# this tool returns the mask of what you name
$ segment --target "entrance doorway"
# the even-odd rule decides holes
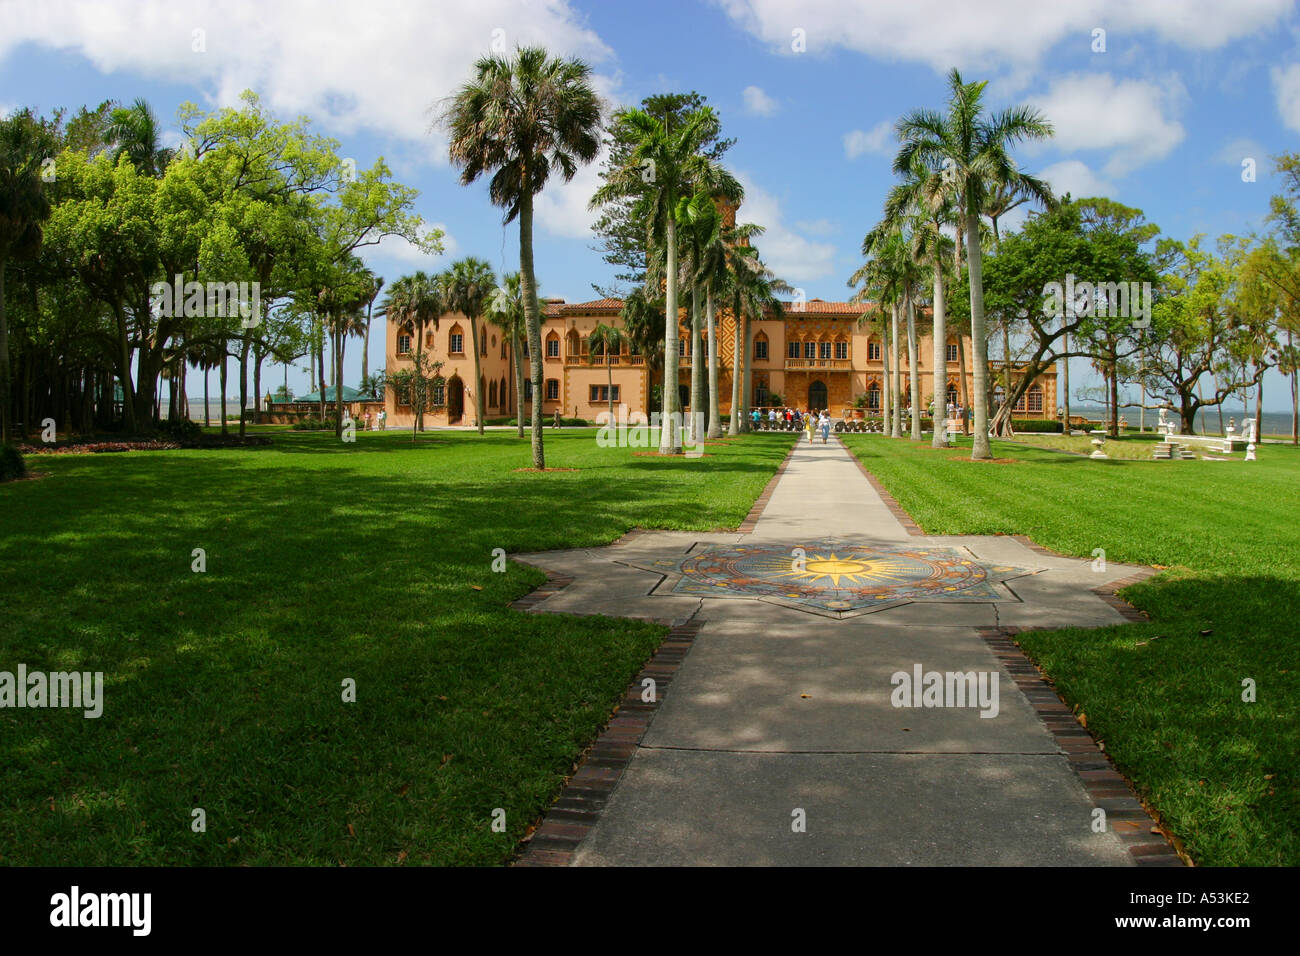
[[[819,380],[811,383],[808,392],[808,407],[813,410],[819,410],[827,408],[828,398],[828,393],[827,386]]]
[[[464,389],[463,380],[458,376],[454,376],[447,382],[447,397],[448,419],[449,424],[458,424],[462,418],[464,413]]]

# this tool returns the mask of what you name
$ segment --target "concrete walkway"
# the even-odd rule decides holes
[[[908,533],[835,437],[826,445],[802,437],[753,534],[646,533],[607,548],[520,555],[519,559],[574,579],[571,584],[535,606],[535,612],[592,613],[703,623],[695,642],[596,822],[572,854],[577,865],[1130,865],[1124,842],[1110,829],[1094,833],[1094,803],[1061,747],[976,629],[1003,625],[1098,626],[1123,623],[1122,615],[1090,590],[1138,570],[1114,564],[1097,573],[1089,562],[1046,555],[1007,537],[917,537]],[[788,594],[699,596],[695,560],[716,551],[785,550],[810,537],[859,550],[860,563],[889,572],[898,549],[931,549],[921,556],[951,552],[958,571],[987,573],[980,598],[962,600],[960,592],[895,600],[868,593],[869,606],[838,612],[790,604]],[[982,707],[949,696],[945,706],[898,706],[897,674],[915,675],[973,672],[988,691]],[[918,687],[907,703],[926,704]],[[749,570],[734,576],[742,592]],[[871,547],[885,555],[873,565]]]

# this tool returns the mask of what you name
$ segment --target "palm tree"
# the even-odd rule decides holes
[[[534,468],[545,469],[542,414],[543,360],[533,246],[534,197],[543,189],[553,171],[569,182],[580,165],[594,160],[601,145],[601,109],[599,99],[590,84],[590,67],[576,59],[551,58],[542,47],[518,49],[513,60],[488,55],[475,62],[475,78],[458,90],[444,118],[450,129],[449,159],[461,169],[461,184],[468,185],[492,170],[489,193],[492,203],[505,209],[504,223],[519,220],[521,294],[530,353],[533,389],[532,446]]]
[[[933,271],[932,317],[933,371],[933,401],[934,405],[932,447],[939,448],[945,445],[939,419],[946,395],[946,336],[944,278],[945,266],[952,244],[943,233],[943,228],[956,220],[955,194],[951,181],[939,170],[926,166],[919,155],[914,155],[903,182],[893,188],[886,200],[883,222],[892,226],[910,220],[913,259],[930,264]],[[917,397],[914,393],[913,409],[919,413]]]
[[[672,127],[670,113],[661,118],[637,108],[620,113],[618,122],[626,127],[628,140],[635,143],[624,165],[611,171],[604,185],[593,195],[592,208],[625,198],[641,198],[647,214],[649,283],[653,289],[662,276],[666,292],[664,350],[663,419],[660,440],[660,453],[675,454],[681,451],[680,433],[675,426],[680,413],[677,389],[678,323],[678,218],[682,198],[719,183],[723,174],[719,163],[702,152],[704,144],[715,138],[720,126],[714,111],[707,106],[691,111],[680,126]]]
[[[463,313],[471,324],[471,340],[474,356],[474,390],[477,428],[480,435],[484,434],[483,420],[485,411],[481,369],[481,351],[479,337],[479,324],[496,287],[496,277],[493,269],[484,259],[468,257],[453,264],[447,274],[448,307],[451,311]]]
[[[611,355],[618,356],[625,338],[618,329],[600,322],[587,338],[589,352],[588,363],[594,362],[598,347],[606,365],[608,381],[609,424],[612,428],[615,423],[615,417],[613,393]]]
[[[504,276],[502,284],[490,298],[487,304],[487,315],[490,322],[502,330],[503,335],[510,340],[515,382],[517,438],[524,438],[524,378],[521,340],[525,333],[524,314],[521,292],[521,277],[517,272]],[[539,299],[538,308],[540,313],[542,306]]]
[[[175,150],[160,146],[160,129],[152,108],[144,98],[137,98],[130,107],[118,107],[112,111],[106,131],[107,138],[115,145],[114,160],[124,154],[140,173],[152,177],[159,177],[175,154]]]
[[[950,97],[946,116],[931,110],[916,110],[901,119],[896,126],[902,146],[894,161],[894,172],[905,173],[917,156],[928,166],[939,169],[954,183],[962,218],[969,270],[974,381],[975,432],[972,450],[972,459],[991,459],[988,431],[988,351],[982,281],[982,257],[980,247],[980,219],[988,196],[1000,184],[1019,188],[1031,196],[1047,203],[1051,196],[1050,188],[1043,182],[1020,172],[1007,150],[1018,141],[1048,138],[1053,128],[1038,111],[1021,105],[989,115],[985,110],[982,96],[987,82],[965,83],[955,68],[949,75]]]
[[[399,329],[408,328],[414,333],[416,354],[410,396],[415,415],[412,432],[413,443],[417,432],[423,430],[423,415],[426,403],[422,377],[424,373],[423,354],[424,329],[430,323],[437,330],[441,315],[445,314],[445,294],[437,277],[418,271],[411,275],[401,277],[392,284],[381,308],[388,320],[394,322]]]
[[[885,220],[865,237],[862,248],[863,254],[879,258],[881,274],[888,277],[891,299],[896,399],[891,435],[901,438],[901,371],[899,359],[898,322],[900,306],[906,321],[909,368],[909,388],[911,412],[911,436],[913,440],[921,440],[918,346],[915,318],[915,303],[923,278],[921,264],[917,258],[913,236],[915,223],[910,221],[895,223]]]
[[[40,129],[29,112],[24,111],[0,120],[0,443],[8,442],[11,422],[11,395],[8,329],[5,308],[5,273],[9,259],[27,259],[39,252],[43,237],[43,224],[52,211],[41,176],[43,162],[50,154],[50,144],[41,136]]]
[[[738,343],[738,363],[743,359],[743,369],[738,410],[733,406],[732,427],[736,428],[736,419],[740,419],[739,430],[746,431],[750,428],[747,419],[750,398],[753,394],[751,357],[753,348],[751,322],[761,321],[769,312],[777,319],[784,317],[784,309],[777,294],[790,294],[794,289],[773,274],[763,263],[756,248],[739,243],[761,232],[762,228],[746,224],[738,228],[735,242],[729,247],[731,255],[731,268],[729,283],[733,300],[733,316],[738,328],[743,327],[743,331],[735,339]]]
[[[373,318],[373,309],[374,303],[383,287],[385,280],[367,269],[370,281],[366,306],[367,310],[366,315],[364,332],[362,336],[363,347],[362,362],[362,376],[363,388],[370,380],[368,361],[368,344]]]
[[[742,394],[742,381],[749,372],[749,357],[741,304],[743,285],[750,280],[750,274],[762,269],[756,250],[750,244],[750,240],[764,231],[762,227],[749,223],[724,228],[722,236],[722,286],[732,300],[733,336],[732,398],[728,434],[734,436],[749,429],[747,410],[748,393]]]

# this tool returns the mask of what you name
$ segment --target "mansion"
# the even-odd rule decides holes
[[[775,405],[830,410],[832,416],[842,416],[864,396],[868,414],[880,412],[884,379],[880,333],[858,323],[863,304],[816,300],[784,305],[785,314],[750,323],[752,409]],[[611,402],[627,405],[631,413],[658,411],[651,407],[651,375],[643,357],[625,343],[618,355],[592,354],[587,338],[597,325],[620,326],[621,299],[605,299],[573,304],[548,298],[542,328],[544,379],[543,412],[548,421],[555,413],[593,421]],[[440,368],[444,383],[434,389],[425,425],[477,425],[470,318],[457,313],[442,316],[437,329],[425,327],[423,349]],[[942,406],[972,394],[971,342],[949,338],[945,368],[935,373],[927,313],[918,312],[918,368],[922,408],[927,408],[939,383]],[[479,336],[481,377],[477,385],[484,397],[484,420],[513,417],[516,409],[515,378],[511,345],[500,329],[481,319]],[[719,364],[719,404],[722,415],[730,414],[734,360],[733,320],[729,310],[719,308],[716,317]],[[1054,365],[1036,379],[1014,411],[1017,418],[1057,418],[1057,385]],[[388,322],[386,336],[387,369],[392,373],[412,366],[412,330]],[[688,411],[692,345],[688,324],[681,329],[677,376],[683,410]],[[414,421],[413,409],[390,387],[385,396],[388,425],[409,427]],[[910,380],[905,336],[900,346],[904,408],[909,402]],[[525,401],[531,403],[531,382],[525,382]],[[991,362],[995,375],[1001,367],[996,359]],[[525,354],[525,379],[531,374]],[[703,330],[698,348],[706,348]]]

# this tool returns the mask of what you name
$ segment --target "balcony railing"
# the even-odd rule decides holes
[[[564,360],[566,365],[573,366],[593,365],[598,366],[640,365],[644,363],[643,356],[615,355],[606,356],[600,355],[583,355],[567,354]]]
[[[786,358],[785,365],[786,370],[811,369],[850,370],[853,362],[849,359],[802,359]]]

